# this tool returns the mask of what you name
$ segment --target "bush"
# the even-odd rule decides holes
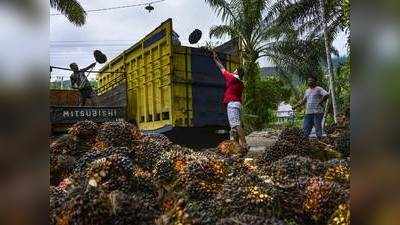
[[[285,85],[283,81],[279,77],[271,76],[266,78],[260,79],[256,84],[256,96],[252,99],[246,99],[245,104],[244,119],[245,129],[249,132],[255,129],[261,129],[267,125],[271,122],[275,120],[275,114],[278,104],[282,101],[286,101],[290,98],[291,92]],[[246,105],[251,104],[257,106],[251,111],[253,112],[246,111]]]

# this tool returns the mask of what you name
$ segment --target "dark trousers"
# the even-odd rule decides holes
[[[315,127],[316,135],[319,138],[323,137],[322,136],[322,127],[323,113],[320,113],[316,114],[306,114],[304,118],[303,127],[304,133],[307,138],[310,134],[313,127]]]

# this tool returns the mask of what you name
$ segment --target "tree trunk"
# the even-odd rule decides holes
[[[319,5],[322,23],[324,35],[325,43],[326,55],[326,59],[328,68],[328,72],[329,86],[332,104],[335,124],[336,122],[337,124],[337,108],[336,104],[334,87],[333,82],[333,68],[331,56],[329,39],[328,38],[328,34],[329,36],[327,29],[326,15],[324,3],[324,0],[319,0]]]

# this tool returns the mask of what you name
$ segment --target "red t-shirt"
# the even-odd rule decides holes
[[[223,102],[225,105],[233,101],[237,101],[241,102],[242,100],[242,95],[244,88],[243,82],[235,77],[233,74],[228,71],[222,68],[221,72],[225,80],[225,89]]]

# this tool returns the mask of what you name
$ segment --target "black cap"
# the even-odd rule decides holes
[[[202,32],[198,29],[196,29],[190,34],[189,39],[189,43],[191,44],[195,44],[200,40],[202,36]]]

